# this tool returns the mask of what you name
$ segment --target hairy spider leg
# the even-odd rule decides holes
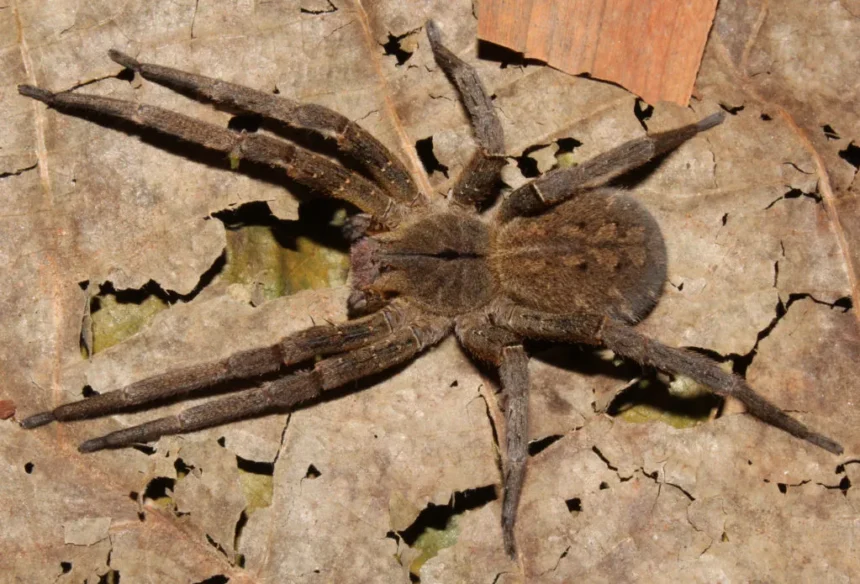
[[[716,362],[699,354],[665,345],[638,332],[634,328],[611,318],[596,316],[566,316],[539,312],[514,306],[494,319],[498,325],[505,326],[523,337],[568,342],[574,342],[603,345],[620,355],[634,360],[641,364],[670,372],[683,374],[708,387],[719,395],[735,397],[747,407],[748,412],[762,421],[835,454],[842,454],[843,447],[833,440],[810,429],[758,394],[739,376],[723,371]]]
[[[741,377],[724,371],[714,361],[696,353],[667,346],[640,333],[629,326],[608,318],[599,333],[599,338],[603,344],[618,354],[631,358],[640,363],[687,376],[709,387],[717,394],[736,398],[746,406],[747,411],[764,422],[837,455],[843,452],[842,446],[833,440],[810,429],[755,392]]]
[[[69,92],[55,93],[29,85],[19,85],[20,94],[42,101],[53,108],[81,117],[99,115],[127,122],[144,129],[151,129],[210,150],[221,152],[237,160],[244,159],[281,169],[289,178],[327,195],[350,202],[363,211],[371,214],[382,224],[389,228],[395,227],[408,215],[409,207],[393,200],[370,181],[327,159],[288,142],[259,134],[245,134],[192,118],[163,108],[122,100]]]
[[[380,340],[400,330],[407,321],[414,318],[414,311],[395,301],[378,312],[362,318],[336,325],[315,326],[285,337],[273,345],[240,352],[218,361],[189,366],[147,378],[124,387],[60,406],[52,410],[30,416],[21,422],[23,428],[33,428],[55,421],[77,420],[114,413],[135,406],[170,397],[183,395],[196,390],[233,380],[250,378],[274,372],[285,366],[296,364],[323,355],[328,355],[356,349]]]
[[[506,551],[512,557],[516,555],[515,528],[518,507],[524,481],[528,456],[528,394],[529,388],[528,357],[522,345],[522,338],[508,330],[491,324],[485,315],[470,314],[457,319],[455,330],[459,341],[475,358],[493,365],[498,369],[504,400],[505,428],[505,445],[503,471],[502,531]]]
[[[576,195],[585,190],[603,186],[613,179],[648,162],[658,156],[674,149],[697,134],[722,123],[726,117],[722,111],[694,123],[664,132],[656,133],[632,140],[576,166],[551,171],[511,192],[500,205],[498,220],[503,223],[520,216],[535,215]]]
[[[479,147],[471,160],[466,166],[453,189],[452,202],[468,208],[480,207],[493,193],[494,188],[499,180],[501,169],[506,165],[504,138],[502,127],[492,103],[475,69],[463,61],[441,43],[441,32],[435,22],[428,21],[425,27],[436,62],[446,75],[459,93],[473,127]]]
[[[418,190],[407,168],[375,137],[347,117],[324,106],[302,103],[240,85],[155,64],[143,63],[117,50],[110,50],[108,54],[113,61],[140,74],[144,78],[194,98],[205,100],[240,111],[259,115],[265,119],[281,123],[292,128],[311,131],[334,140],[339,150],[359,162],[391,197],[400,202],[411,204],[427,204],[426,198]]]
[[[123,447],[136,443],[153,441],[164,435],[184,433],[230,422],[277,409],[288,410],[309,400],[323,397],[325,392],[342,386],[347,383],[387,370],[414,357],[424,349],[437,343],[450,332],[452,321],[444,317],[425,316],[408,323],[404,327],[369,345],[317,362],[311,370],[290,375],[273,381],[265,382],[258,387],[186,409],[178,414],[117,431],[83,442],[78,449],[82,452],[91,452],[107,448]]]
[[[502,506],[502,528],[505,547],[508,554],[513,558],[516,552],[514,529],[518,507],[524,481],[528,456],[528,398],[529,388],[528,357],[522,345],[502,348],[499,368],[500,383],[505,394],[505,412],[506,456],[504,472],[504,483],[505,487]]]

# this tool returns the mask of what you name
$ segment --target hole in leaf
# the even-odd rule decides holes
[[[262,124],[262,116],[255,114],[240,114],[232,117],[228,123],[228,129],[239,132],[253,133],[258,131]]]
[[[174,462],[174,468],[177,474],[177,479],[181,479],[184,478],[193,471],[195,467],[191,465],[186,464],[182,458],[177,458]]]
[[[111,281],[107,281],[100,285],[98,294],[90,298],[90,312],[92,327],[92,354],[102,351],[124,340],[139,331],[159,312],[178,302],[189,302],[211,283],[222,270],[226,262],[226,253],[222,253],[201,276],[194,288],[187,294],[180,294],[174,291],[165,289],[154,280],[150,280],[140,288],[116,289]]]
[[[115,77],[119,80],[125,81],[130,83],[134,81],[135,75],[134,69],[129,68],[123,68]]]
[[[82,389],[81,393],[84,398],[89,398],[95,396],[100,395],[100,392],[96,391],[89,385],[85,385]]]
[[[71,562],[65,561],[61,561],[60,564],[61,569],[63,574],[69,573],[71,570],[73,566]]]
[[[838,140],[840,137],[833,127],[828,124],[825,124],[820,127],[828,140]]]
[[[566,500],[565,502],[569,511],[572,513],[578,513],[582,511],[582,505],[581,498],[577,497]]]
[[[833,308],[841,308],[845,312],[849,312],[853,307],[853,302],[851,296],[846,296],[836,300],[833,304]]]
[[[433,503],[428,504],[409,527],[397,533],[406,545],[412,547],[421,535],[430,530],[442,531],[450,527],[449,522],[452,518],[473,509],[477,509],[498,498],[495,487],[491,485],[457,492],[452,495],[451,500],[447,505],[437,505]]]
[[[226,447],[226,438],[223,436],[217,439],[217,443],[222,447]]]
[[[777,486],[780,493],[785,494],[787,493],[787,484],[783,483],[777,483]]]
[[[609,489],[609,485],[607,482],[603,481],[599,483],[599,490],[604,490]]]
[[[218,574],[197,582],[194,584],[226,584],[231,580],[222,574]]]
[[[322,475],[321,473],[312,463],[308,468],[306,472],[305,478],[310,479],[315,479]]]
[[[528,445],[528,452],[529,456],[534,456],[538,454],[563,437],[560,435],[551,435],[543,438],[531,441]]]
[[[389,33],[388,36],[388,41],[382,45],[383,48],[386,55],[395,57],[396,61],[397,61],[396,66],[401,66],[407,62],[412,57],[414,50],[411,51],[404,48],[401,41],[414,34],[413,32],[409,32],[402,35],[396,36]]]
[[[559,138],[556,142],[559,148],[557,154],[562,154],[569,153],[573,152],[576,148],[580,147],[584,143],[574,138],[569,137],[565,138]]]
[[[239,469],[245,472],[262,475],[273,476],[274,472],[274,463],[250,460],[237,456],[237,465]]]
[[[845,149],[838,152],[839,156],[844,160],[850,164],[856,169],[860,170],[860,148],[852,141]]]
[[[28,462],[24,465],[24,469],[27,474],[32,474],[32,473],[34,469],[34,463],[30,462]]]
[[[162,476],[153,478],[147,485],[144,491],[143,498],[144,503],[151,501],[156,503],[165,501],[172,498],[172,493],[175,486],[175,479]]]
[[[152,446],[144,444],[134,444],[130,447],[149,456],[153,455],[157,449]]]
[[[771,121],[772,119],[773,118],[769,115],[765,113],[763,113],[760,115],[760,119],[763,121]]]
[[[690,428],[710,420],[712,411],[721,407],[724,399],[707,391],[701,391],[694,381],[682,376],[677,376],[667,383],[665,376],[659,376],[653,371],[646,371],[643,377],[617,394],[607,408],[607,414],[631,423],[649,423],[653,421],[659,421],[679,429]],[[678,291],[683,291],[683,282],[677,286]]]
[[[648,129],[646,122],[652,117],[654,109],[652,105],[647,104],[644,100],[637,98],[634,104],[634,114],[642,127],[647,131]]]
[[[514,158],[521,173],[526,178],[534,178],[540,175],[540,172],[537,160],[528,155],[546,146],[542,144],[527,147],[520,156]]]
[[[416,151],[428,175],[431,175],[435,172],[439,172],[448,178],[448,167],[440,163],[435,154],[433,148],[433,136],[427,138],[418,140],[415,142]]]
[[[111,569],[99,578],[98,584],[120,584],[120,574],[118,571]]]

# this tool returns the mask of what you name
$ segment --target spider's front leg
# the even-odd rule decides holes
[[[166,109],[128,101],[70,92],[55,93],[29,85],[19,85],[20,94],[39,100],[58,110],[83,117],[97,115],[129,123],[142,129],[150,129],[209,150],[223,153],[234,160],[247,160],[281,169],[287,177],[327,195],[350,202],[389,228],[395,228],[409,213],[409,207],[395,201],[370,181],[325,158],[290,143],[260,134],[245,134],[192,118]]]
[[[528,358],[520,338],[509,331],[493,325],[480,317],[466,316],[457,320],[456,335],[472,356],[497,366],[504,396],[505,424],[504,492],[502,507],[502,527],[505,549],[512,558],[516,553],[515,528],[516,516],[525,476],[528,457],[528,391],[529,387]]]
[[[452,202],[467,207],[479,207],[493,193],[493,188],[499,180],[501,170],[506,164],[504,153],[504,137],[501,124],[490,99],[474,68],[467,64],[442,44],[440,31],[435,22],[429,21],[424,25],[437,63],[454,85],[461,97],[474,129],[479,148],[460,176],[452,194]]]
[[[498,221],[506,222],[516,217],[535,215],[570,198],[580,192],[605,185],[613,179],[650,161],[676,148],[699,133],[721,124],[725,118],[725,113],[719,112],[694,123],[671,130],[653,134],[629,141],[607,152],[576,166],[551,171],[511,192],[500,205]]]
[[[239,352],[219,361],[184,367],[142,380],[120,389],[106,392],[28,417],[20,423],[25,428],[33,428],[55,421],[69,421],[95,417],[118,412],[125,409],[170,397],[184,395],[196,390],[233,380],[250,378],[274,372],[282,367],[292,365],[319,356],[352,350],[382,339],[399,330],[415,316],[413,311],[395,301],[375,314],[337,325],[316,326],[285,337],[274,345]]]
[[[178,414],[121,430],[85,442],[78,448],[82,452],[91,452],[107,448],[118,448],[141,442],[153,441],[165,435],[183,433],[223,424],[276,409],[286,411],[311,400],[321,398],[325,392],[391,368],[414,357],[424,349],[437,343],[449,333],[451,322],[446,317],[418,316],[412,321],[378,341],[346,353],[318,361],[311,370],[263,383],[259,387],[189,408]]]
[[[603,345],[620,355],[665,371],[683,374],[710,388],[717,394],[737,398],[746,406],[748,412],[762,421],[835,454],[842,454],[843,447],[833,440],[809,428],[754,391],[740,376],[723,371],[716,362],[696,353],[667,346],[640,333],[630,326],[608,317],[580,315],[561,315],[546,313],[524,308],[516,307],[494,316],[494,322],[511,330],[524,337],[562,342],[597,344]]]
[[[314,104],[305,104],[236,84],[159,65],[141,62],[119,51],[111,50],[108,54],[113,61],[140,74],[144,78],[195,98],[208,100],[244,112],[255,114],[292,128],[311,131],[334,139],[340,151],[361,163],[387,193],[400,202],[426,204],[424,197],[418,190],[408,170],[382,143],[350,119],[328,108]]]

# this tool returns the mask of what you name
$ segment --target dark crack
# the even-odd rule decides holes
[[[194,29],[199,6],[199,0],[195,0],[194,12],[191,20],[190,31],[190,38],[193,40],[195,37]]]
[[[100,310],[100,298],[109,295],[114,296],[118,303],[142,304],[148,297],[153,296],[169,305],[181,302],[185,303],[189,302],[199,295],[206,287],[210,285],[226,264],[227,256],[225,249],[213,263],[200,277],[198,282],[190,292],[183,294],[163,287],[157,282],[151,279],[145,284],[138,288],[115,288],[110,279],[99,285],[99,293],[91,298],[91,313]]]
[[[723,103],[719,103],[719,107],[731,115],[736,115],[745,109],[745,105],[733,106]]]
[[[810,175],[815,174],[814,171],[809,170],[805,170],[800,167],[796,163],[789,161],[790,162],[785,162],[782,164],[790,166],[796,170],[797,171],[803,174]]]
[[[542,452],[564,436],[560,434],[554,434],[538,439],[530,441],[528,445],[528,455],[532,457]]]
[[[765,210],[772,208],[774,205],[783,200],[787,200],[798,199],[802,197],[814,201],[814,203],[818,204],[822,202],[822,197],[818,192],[809,193],[796,188],[792,188],[781,196],[776,199],[766,206]]]
[[[503,466],[501,456],[501,448],[499,440],[499,435],[495,423],[495,421],[492,415],[490,405],[484,395],[479,392],[479,396],[484,402],[485,406],[485,410],[491,430],[494,447],[495,459],[497,468],[500,474],[503,473]]]
[[[607,467],[610,470],[617,473],[618,472],[618,468],[612,465],[608,459],[608,458],[604,456],[602,452],[599,450],[597,446],[592,446],[592,450],[600,459]]]
[[[0,179],[14,176],[18,176],[28,171],[36,169],[38,166],[38,161],[32,165],[11,171],[5,172],[0,172]]]
[[[329,14],[339,11],[337,7],[331,0],[327,0],[328,8],[321,9],[317,10],[308,9],[304,8],[300,8],[300,12],[304,14],[316,15]]]
[[[786,315],[793,304],[802,300],[810,300],[815,303],[827,306],[835,310],[840,310],[845,314],[853,309],[853,302],[850,296],[841,297],[832,302],[821,300],[808,293],[790,293],[786,302],[779,298],[775,309],[775,316],[767,326],[757,333],[756,342],[750,351],[745,354],[730,353],[726,355],[710,352],[717,361],[731,361],[733,365],[733,372],[744,378],[758,351],[761,341],[770,335],[777,325]]]

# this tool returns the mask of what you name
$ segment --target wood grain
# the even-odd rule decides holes
[[[684,105],[688,103],[717,5],[717,0],[484,0],[478,6],[478,35],[480,39],[504,46],[571,74],[588,73],[594,77],[619,84],[652,104],[661,101],[669,101]]]

